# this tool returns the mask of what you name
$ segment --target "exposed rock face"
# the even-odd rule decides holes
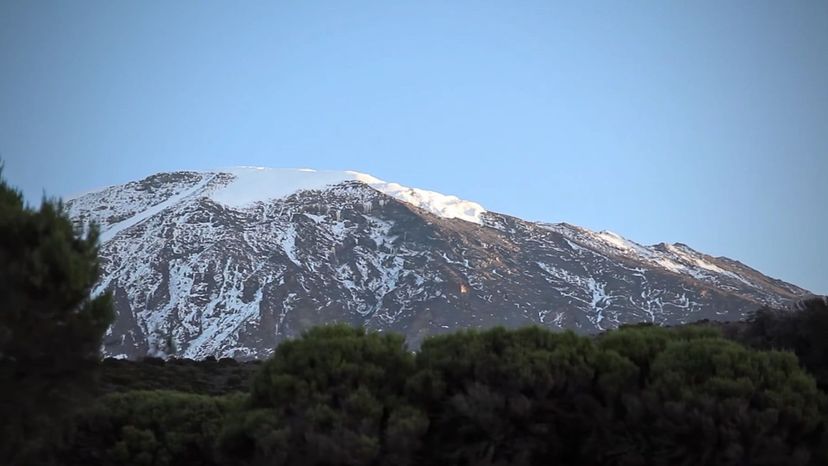
[[[118,316],[105,340],[105,354],[137,358],[149,354],[174,354],[193,358],[233,356],[239,358],[267,357],[279,341],[296,336],[309,326],[336,321],[403,333],[414,346],[428,335],[471,327],[539,325],[590,333],[640,321],[670,324],[706,319],[735,320],[762,305],[780,305],[806,295],[807,291],[764,275],[732,259],[710,257],[681,244],[660,244],[646,248],[607,231],[598,233],[567,224],[541,224],[483,210],[479,205],[434,193],[410,189],[351,172],[301,172],[305,178],[290,195],[271,188],[300,171],[278,171],[278,176],[262,180],[253,168],[222,171],[165,173],[68,200],[69,214],[81,225],[93,220],[101,225],[103,276],[95,292],[112,291]],[[255,197],[263,185],[269,192]]]

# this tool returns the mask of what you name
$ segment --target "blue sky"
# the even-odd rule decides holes
[[[455,194],[494,210],[534,220],[565,221],[598,230],[609,229],[644,244],[679,241],[712,255],[725,255],[815,292],[828,293],[828,214],[825,175],[828,168],[828,1],[631,2],[467,1],[358,2],[62,1],[41,2],[6,0],[0,3],[0,151],[6,178],[36,204],[43,194],[62,195],[137,179],[158,171],[248,165],[359,170],[390,181]]]

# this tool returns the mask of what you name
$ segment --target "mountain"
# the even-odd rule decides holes
[[[806,295],[808,291],[766,276],[732,259],[708,256],[680,243],[643,246],[610,232],[596,232],[564,223],[537,223],[486,210],[478,204],[442,194],[388,183],[362,173],[241,167],[217,171],[160,173],[145,179],[80,195],[65,202],[71,218],[81,226],[93,221],[101,226],[102,277],[94,292],[112,291],[118,317],[106,336],[104,352],[120,358],[175,354],[193,358],[232,356],[240,359],[266,357],[280,340],[296,336],[312,325],[338,321],[403,333],[415,347],[425,336],[471,327],[539,325],[585,333],[599,332],[625,323],[648,322],[671,324],[707,319],[735,320],[763,305],[781,305]]]

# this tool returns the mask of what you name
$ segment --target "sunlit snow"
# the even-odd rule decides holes
[[[486,211],[481,205],[452,196],[430,191],[408,187],[384,181],[367,174],[353,171],[336,171],[304,169],[279,169],[259,167],[236,167],[216,171],[222,173],[228,173],[234,176],[234,180],[227,184],[214,190],[210,195],[211,199],[230,207],[239,208],[246,207],[256,203],[285,197],[302,190],[315,190],[347,181],[359,181],[391,197],[418,207],[443,218],[455,218],[475,223],[482,224],[482,214]]]

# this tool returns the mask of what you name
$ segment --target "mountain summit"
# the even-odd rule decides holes
[[[241,167],[214,171],[160,173],[144,179],[77,196],[65,202],[70,215],[79,226],[95,221],[101,228],[103,274],[95,292],[112,291],[118,316],[106,338],[104,352],[110,356],[137,357],[147,355],[266,357],[280,340],[296,336],[313,325],[336,321],[403,333],[414,346],[427,335],[473,327],[538,325],[590,333],[638,322],[670,324],[706,319],[735,320],[763,305],[780,305],[808,294],[806,290],[764,275],[736,261],[702,254],[681,243],[643,246],[611,232],[595,232],[572,225],[531,222],[486,210],[476,203],[438,193],[389,183],[359,172]]]

